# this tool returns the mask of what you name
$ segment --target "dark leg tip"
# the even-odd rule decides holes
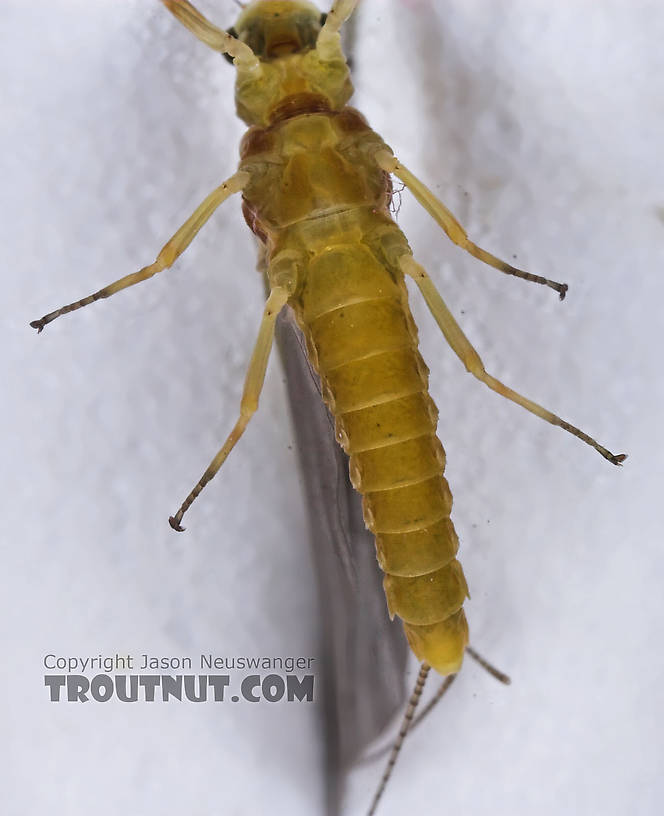
[[[564,300],[566,296],[568,289],[569,288],[567,284],[562,284],[559,293],[559,297],[560,301]]]
[[[622,454],[618,455],[615,455],[612,460],[614,464],[619,465],[620,465],[628,458],[628,454]]]
[[[182,532],[186,529],[180,525],[179,521],[176,517],[172,516],[169,519],[169,523],[172,529],[178,532]]]
[[[43,330],[45,323],[44,325],[43,319],[41,319],[37,320],[31,321],[29,325],[33,328],[35,328],[39,334]]]

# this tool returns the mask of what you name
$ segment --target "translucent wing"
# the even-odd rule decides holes
[[[333,421],[321,399],[319,383],[305,355],[303,338],[289,311],[279,318],[277,339],[284,366],[310,521],[311,539],[319,587],[323,640],[323,666],[322,685],[328,786],[327,791],[328,813],[338,812],[343,776],[368,743],[377,737],[397,711],[402,708],[405,697],[404,681],[407,647],[401,626],[388,618],[383,590],[376,562],[373,538],[364,526],[360,498],[349,482],[347,458],[335,440]]]

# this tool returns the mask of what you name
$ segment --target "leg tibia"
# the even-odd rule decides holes
[[[344,22],[349,19],[357,6],[358,0],[334,0],[333,4],[327,17],[321,33],[327,34],[339,31]]]
[[[188,246],[202,227],[220,205],[231,195],[242,190],[249,179],[249,174],[243,171],[239,171],[227,180],[210,194],[164,246],[153,263],[134,273],[128,275],[84,298],[64,306],[29,324],[40,333],[46,325],[58,317],[110,296],[137,283],[141,282],[170,267]]]
[[[410,255],[403,255],[399,262],[403,272],[414,280],[421,292],[433,316],[451,347],[470,373],[500,395],[518,404],[551,424],[562,428],[592,447],[611,463],[618,465],[625,460],[626,454],[614,455],[587,434],[536,403],[519,394],[486,372],[480,356],[466,337],[423,267],[416,262]]]
[[[248,45],[214,25],[201,14],[195,7],[185,0],[160,0],[175,17],[201,41],[214,50],[223,54],[227,54],[235,61],[238,66],[254,71],[259,70],[260,64],[258,59]]]
[[[180,532],[184,530],[181,523],[184,514],[211,479],[215,476],[242,435],[257,408],[272,345],[277,315],[288,300],[289,292],[282,288],[275,288],[271,292],[266,305],[246,377],[240,410],[240,416],[225,442],[193,489],[189,494],[176,514],[168,519],[172,528]]]
[[[358,0],[335,0],[323,26],[318,36],[316,48],[318,53],[322,60],[331,60],[342,56],[339,31],[344,22],[351,16],[357,4]]]
[[[418,179],[387,150],[380,150],[375,155],[376,161],[382,169],[397,176],[413,194],[418,201],[442,228],[452,241],[473,256],[504,273],[532,282],[548,286],[558,292],[561,300],[565,297],[568,288],[567,284],[560,283],[520,270],[501,260],[471,242],[462,226],[444,204]]]

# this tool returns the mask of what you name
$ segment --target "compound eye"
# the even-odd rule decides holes
[[[238,39],[238,35],[236,29],[232,27],[227,29],[226,33],[233,37],[233,38]],[[233,64],[233,58],[229,54],[225,53],[222,56],[231,64]]]
[[[328,15],[327,13],[322,13],[320,17],[320,24],[321,28],[323,27],[327,19]]]

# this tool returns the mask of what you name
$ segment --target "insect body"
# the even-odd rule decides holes
[[[423,657],[445,674],[458,669],[468,633],[461,605],[468,590],[456,557],[457,541],[449,516],[452,498],[443,474],[444,452],[435,435],[436,410],[427,393],[427,370],[417,350],[417,333],[408,306],[400,259],[412,257],[404,236],[388,215],[389,180],[377,163],[365,160],[386,147],[359,114],[347,108],[335,112],[326,100],[309,92],[288,101],[288,115],[274,113],[268,126],[251,128],[243,143],[241,169],[252,177],[243,191],[248,223],[268,243],[269,275],[273,293],[283,286],[306,338],[310,359],[322,378],[324,397],[337,422],[337,435],[350,459],[352,484],[364,495],[364,519],[376,538],[381,565],[388,574],[386,589],[391,610],[407,622],[407,634]],[[294,76],[302,74],[297,56],[292,59]]]
[[[417,349],[417,331],[408,306],[405,276],[413,278],[443,333],[468,370],[493,390],[582,439],[616,465],[623,461],[583,432],[490,376],[426,273],[414,259],[407,240],[389,214],[392,174],[400,178],[454,242],[482,261],[506,273],[548,286],[564,297],[566,286],[513,268],[472,243],[446,207],[402,165],[359,113],[345,105],[353,92],[348,69],[340,44],[339,29],[355,8],[357,0],[337,0],[325,20],[311,3],[262,0],[247,5],[230,34],[215,27],[185,0],[161,0],[175,16],[208,46],[231,57],[237,70],[236,101],[239,115],[251,126],[242,142],[240,169],[206,198],[149,266],[32,323],[40,331],[55,318],[147,278],[173,264],[210,216],[228,196],[242,191],[245,219],[264,245],[270,291],[247,374],[239,418],[222,448],[170,522],[179,531],[184,513],[225,461],[257,407],[279,312],[289,305],[305,337],[310,361],[320,375],[325,400],[336,420],[337,437],[350,458],[351,480],[363,497],[364,520],[375,536],[390,614],[401,617],[408,640],[418,659],[445,676],[459,671],[468,642],[468,629],[462,605],[469,592],[457,555],[458,541],[450,517],[452,498],[444,476],[445,454],[436,434],[437,411],[427,391],[429,373]]]

